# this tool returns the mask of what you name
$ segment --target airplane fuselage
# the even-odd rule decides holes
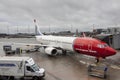
[[[41,42],[39,43],[41,44],[50,46],[55,47],[60,47],[62,49],[66,50],[73,51],[83,54],[92,56],[106,58],[104,57],[110,56],[116,54],[116,52],[113,48],[109,47],[106,43],[96,39],[88,37],[71,37],[55,36],[49,35],[45,35],[43,36],[36,36],[37,41]]]

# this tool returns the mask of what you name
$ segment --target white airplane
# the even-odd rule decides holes
[[[45,53],[49,55],[56,55],[58,54],[58,50],[62,50],[62,53],[65,54],[66,54],[67,51],[75,52],[86,55],[93,56],[95,57],[98,62],[99,62],[100,57],[101,58],[105,58],[109,56],[115,55],[116,53],[116,51],[105,43],[106,42],[103,42],[94,38],[89,37],[85,37],[85,34],[84,37],[70,37],[60,36],[44,35],[40,32],[38,25],[36,22],[36,20],[34,20],[35,26],[36,27],[38,32],[39,32],[39,35],[36,35],[36,40],[40,43],[38,44],[22,43],[12,43],[13,45],[15,44],[22,45],[31,46],[35,46],[44,47]],[[6,43],[4,42],[0,42],[1,43]]]
[[[79,53],[87,55],[96,57],[97,61],[99,61],[99,58],[105,58],[109,56],[115,55],[116,53],[116,51],[112,48],[106,44],[106,43],[96,39],[89,37],[69,37],[57,36],[47,35],[43,35],[40,31],[36,22],[36,20],[34,20],[35,26],[36,27],[38,28],[39,35],[36,36],[36,40],[40,43],[43,48],[44,46],[45,52],[46,53],[49,55],[55,55],[59,54],[57,52],[58,50],[62,50],[63,53],[66,53],[66,51],[70,51]]]

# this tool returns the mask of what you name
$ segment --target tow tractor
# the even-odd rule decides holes
[[[15,51],[17,50],[12,50],[12,46],[10,45],[5,45],[4,44],[3,49],[6,55],[11,54],[15,54]]]

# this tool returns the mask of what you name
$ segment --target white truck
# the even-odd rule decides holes
[[[9,79],[13,80],[17,78],[19,78],[23,80],[24,79],[32,78],[34,80],[39,80],[39,79],[44,77],[45,75],[45,71],[42,67],[41,69],[37,64],[36,65],[33,59],[29,57],[11,57],[3,56],[5,57],[0,57],[0,78],[5,78],[9,80],[11,80]]]

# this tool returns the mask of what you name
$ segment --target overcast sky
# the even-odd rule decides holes
[[[34,28],[33,19],[36,19],[40,27],[40,29],[42,32],[49,31],[49,26],[51,31],[55,31],[70,30],[75,31],[75,29],[79,29],[79,31],[88,31],[93,29],[93,23],[96,29],[101,27],[104,28],[112,26],[119,26],[120,24],[120,0],[0,0],[0,32],[8,32],[8,29],[10,33],[11,33],[26,31],[34,32]],[[8,28],[9,26],[9,30]]]

